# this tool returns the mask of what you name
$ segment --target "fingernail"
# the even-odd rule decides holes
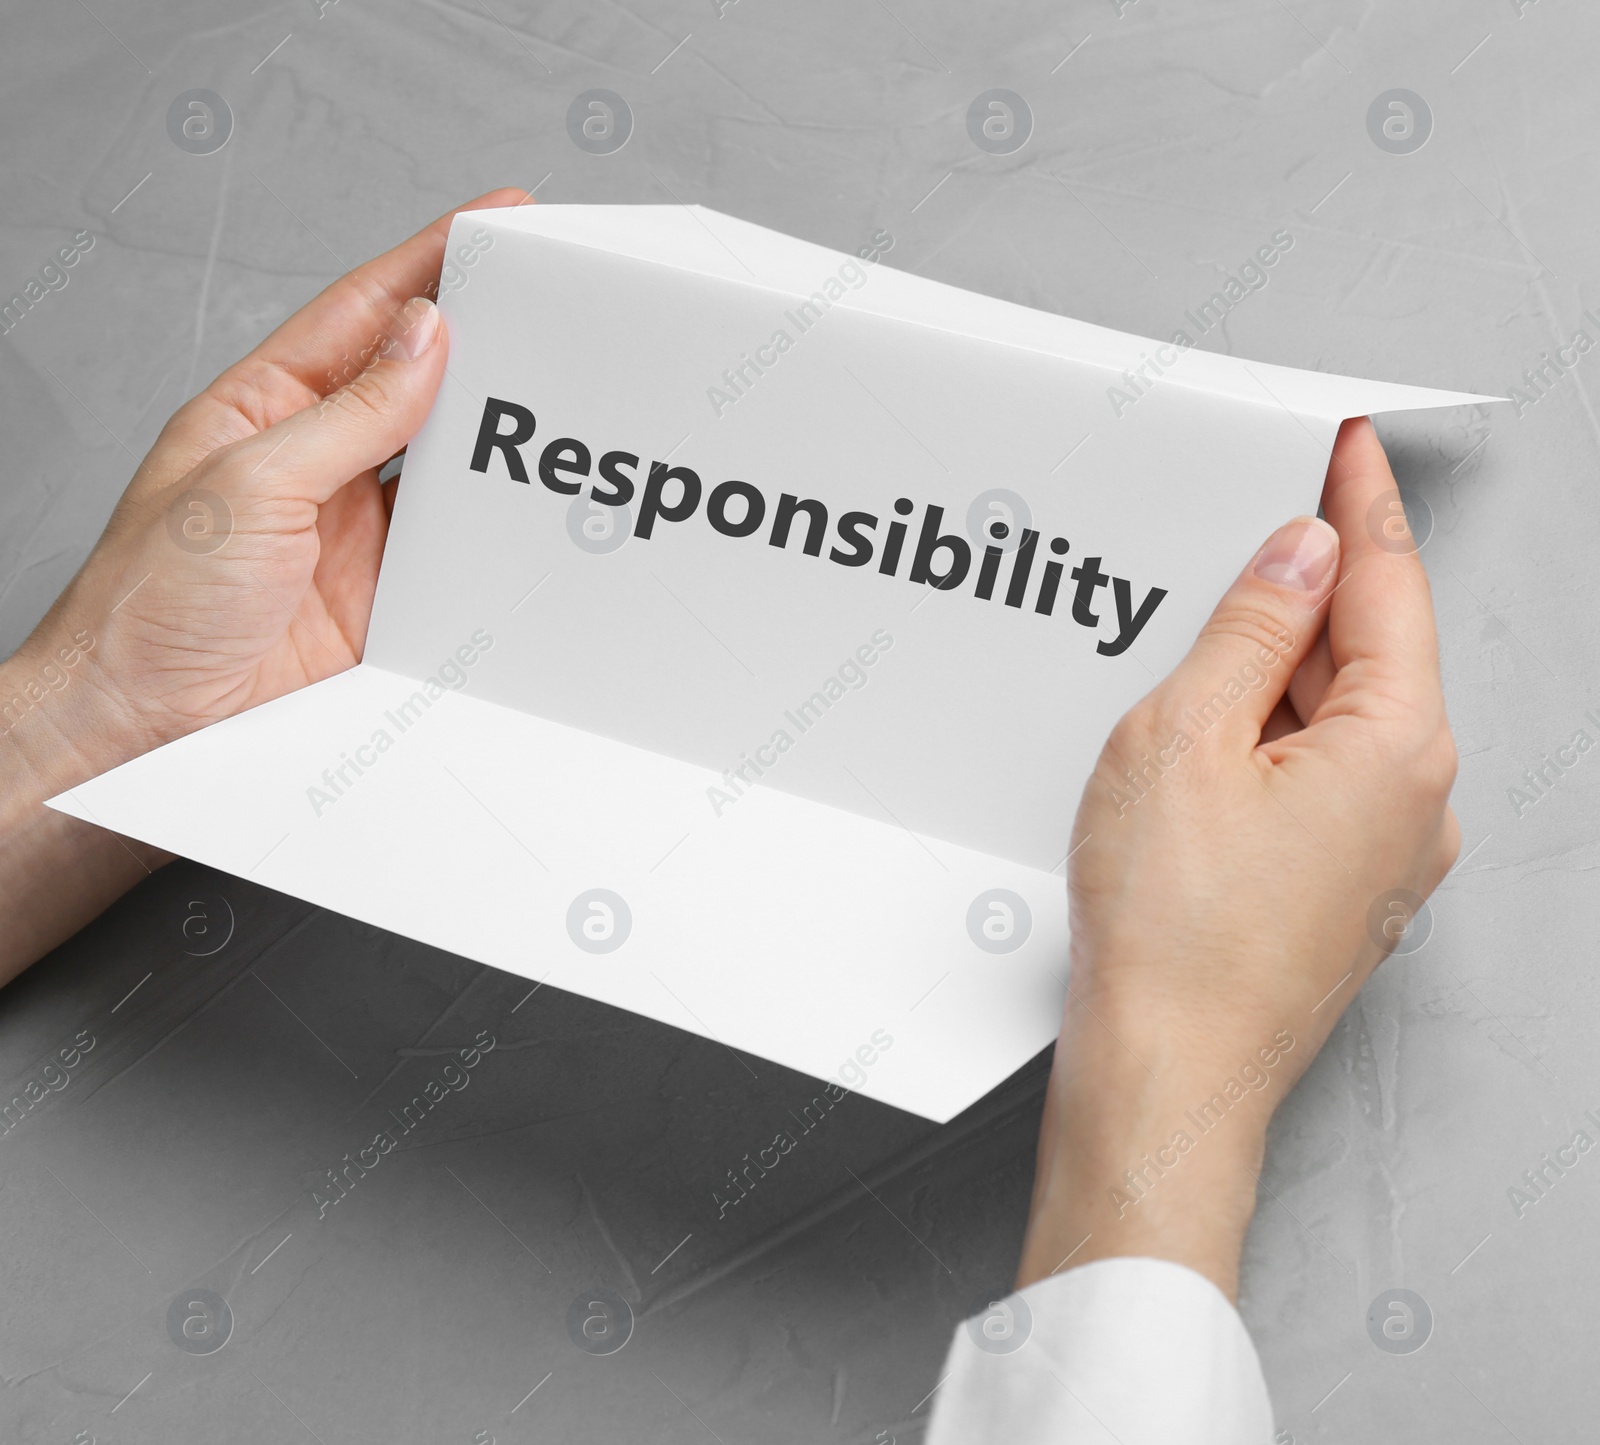
[[[414,297],[401,309],[402,324],[395,339],[402,354],[408,360],[416,360],[429,348],[437,335],[439,315],[436,307],[426,297]]]
[[[1337,533],[1329,524],[1319,519],[1307,516],[1294,519],[1276,531],[1256,557],[1252,572],[1260,579],[1294,590],[1310,591],[1326,579],[1337,551]]]

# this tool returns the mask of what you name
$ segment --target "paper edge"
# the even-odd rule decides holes
[[[1328,391],[1327,399],[1288,405],[1269,394],[1262,398],[1217,384],[1214,379],[1187,379],[1173,371],[1171,385],[1236,404],[1283,408],[1293,414],[1340,422],[1354,417],[1507,402],[1509,398],[1348,375],[1237,357],[1196,347],[1185,353],[1208,359],[1208,368],[1219,372],[1231,362],[1247,371],[1257,367],[1288,387]],[[503,218],[520,210],[533,217],[540,208],[521,205],[459,212],[452,224],[450,241],[467,217],[493,217],[515,234],[751,290],[801,300],[800,295],[768,281],[717,275],[631,249],[618,249],[550,233]],[[862,316],[1090,368],[1113,377],[1122,375],[1107,363],[1074,353],[1064,344],[1060,353],[941,324],[895,316],[847,303],[846,308]],[[622,209],[668,211],[674,207],[759,230],[788,243],[816,249],[842,261],[854,259],[843,251],[697,204],[630,202],[545,203],[548,208]],[[975,295],[990,303],[1089,327],[1122,340],[1150,347],[1170,346],[1160,340],[1035,307],[888,266],[919,285]],[[1372,397],[1371,403],[1356,404],[1364,392]]]
[[[328,901],[340,891],[336,885],[328,890],[284,887],[249,877],[224,864],[194,854],[174,839],[154,836],[145,829],[123,831],[101,821],[87,803],[73,796],[79,788],[86,788],[161,751],[180,748],[200,735],[240,717],[346,678],[359,670],[410,680],[390,669],[358,662],[352,667],[209,724],[120,763],[44,801],[45,806],[120,836],[139,841],[264,889],[279,892],[336,915],[361,922],[419,944],[515,977],[529,977],[459,950],[451,944],[405,932],[374,916],[366,909],[352,910],[348,900]],[[849,1089],[876,1104],[943,1126],[999,1088],[1050,1043],[1048,1039],[999,1078],[985,1084],[968,1097],[966,1087],[953,1091],[960,1102],[935,1108],[880,1096],[870,1088]],[[608,748],[636,752],[679,766],[696,765],[600,734],[498,704],[476,697],[475,702],[581,734]],[[628,1006],[551,983],[549,987],[693,1037],[716,1042],[715,1036],[637,1010]],[[787,797],[813,810],[824,819],[838,818],[887,829],[887,824],[803,795],[785,793]],[[951,844],[955,848],[991,860],[1004,869],[1031,874],[1042,880],[1054,879],[1053,871],[1001,857],[969,844]],[[743,1044],[744,1053],[819,1082],[830,1082],[828,1075]],[[913,833],[913,837],[948,843],[931,835]]]

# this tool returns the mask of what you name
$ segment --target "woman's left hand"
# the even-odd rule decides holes
[[[0,945],[0,983],[77,929],[162,857],[138,845],[44,808],[42,801],[159,744],[349,668],[361,658],[394,495],[377,473],[419,430],[445,373],[448,344],[434,304],[452,211],[393,250],[343,276],[171,417],[135,474],[83,568],[16,654],[0,665],[0,701],[8,700],[0,749],[0,891],[18,902]],[[527,201],[523,191],[497,189],[461,209],[504,207]]]

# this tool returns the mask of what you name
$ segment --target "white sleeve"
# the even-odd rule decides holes
[[[1030,1285],[957,1327],[943,1371],[926,1445],[1044,1445],[1272,1445],[1272,1412],[1258,1358],[1239,1314],[1214,1284],[1183,1265],[1151,1258],[1107,1258]]]

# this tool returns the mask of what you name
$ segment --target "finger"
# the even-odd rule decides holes
[[[1325,624],[1309,653],[1296,670],[1289,684],[1288,697],[1299,717],[1305,719],[1313,717],[1320,706],[1336,673]]]
[[[1342,424],[1332,455],[1323,498],[1324,514],[1340,535],[1343,570],[1331,602],[1327,626],[1332,660],[1338,670],[1357,664],[1361,682],[1374,681],[1389,695],[1411,703],[1432,702],[1440,698],[1437,643],[1429,583],[1405,523],[1392,470],[1369,418],[1356,418]]]
[[[425,297],[415,297],[405,305],[392,347],[361,375],[315,405],[306,407],[259,433],[212,454],[205,466],[206,474],[229,501],[296,500],[321,505],[356,475],[379,467],[414,436],[428,413],[444,372],[448,346],[437,308]]]
[[[450,223],[460,210],[515,206],[531,201],[527,192],[509,188],[491,191],[442,216],[402,244],[346,274],[286,320],[268,338],[174,413],[129,488],[143,494],[159,494],[215,451],[274,425],[354,379],[391,337],[396,317],[409,297],[435,295]]]
[[[516,206],[530,199],[525,191],[502,187],[447,212],[400,245],[346,273],[279,326],[231,372],[244,367],[255,373],[263,364],[288,374],[322,397],[357,375],[386,337],[397,311],[412,297],[435,295],[450,225],[459,211]]]
[[[1339,538],[1332,528],[1316,518],[1300,517],[1286,524],[1271,536],[1218,605],[1186,657],[1152,697],[1162,712],[1180,716],[1192,710],[1208,727],[1220,726],[1253,747],[1259,740],[1263,726],[1286,691],[1291,674],[1315,643],[1320,613],[1338,570]]]
[[[1287,735],[1301,730],[1303,724],[1289,698],[1285,696],[1278,701],[1261,730],[1260,741],[1264,744],[1273,742]]]
[[[317,509],[318,548],[312,581],[328,612],[358,652],[373,602],[373,580],[381,561],[390,517],[374,473],[370,469],[354,476]]]

